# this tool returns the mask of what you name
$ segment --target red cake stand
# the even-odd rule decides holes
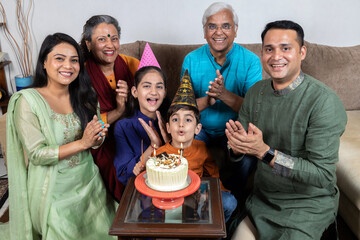
[[[152,197],[152,203],[157,207],[161,209],[173,209],[178,207],[182,205],[184,201],[184,197],[188,196],[197,191],[200,186],[201,182],[200,177],[196,173],[191,170],[188,170],[188,176],[192,179],[189,185],[183,189],[176,191],[167,192],[155,190],[147,186],[144,175],[146,171],[137,176],[135,180],[135,186],[137,190],[141,193],[150,197]]]

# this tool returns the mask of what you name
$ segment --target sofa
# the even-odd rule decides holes
[[[335,91],[343,102],[347,111],[348,119],[346,130],[341,139],[339,155],[339,161],[337,164],[337,172],[338,184],[340,191],[340,200],[339,213],[357,237],[360,239],[360,160],[358,160],[360,153],[360,99],[359,95],[360,89],[360,45],[351,47],[333,47],[306,42],[307,52],[307,56],[302,65],[303,71],[323,82]],[[201,44],[195,45],[180,45],[149,43],[159,63],[167,77],[168,95],[171,100],[174,96],[179,85],[182,61],[188,53],[202,46]],[[140,59],[146,43],[145,41],[137,41],[132,43],[122,44],[120,48],[121,53]],[[240,44],[244,47],[260,56],[261,50],[261,44]],[[0,117],[0,139],[3,151],[4,142],[5,116]],[[268,78],[267,74],[263,71],[263,78]]]
[[[337,181],[340,191],[340,196],[339,213],[356,236],[360,239],[360,130],[360,87],[360,45],[351,47],[335,47],[322,45],[306,42],[307,52],[306,58],[302,64],[302,68],[303,72],[310,75],[323,82],[336,92],[342,101],[347,111],[348,121],[345,132],[341,138],[339,157],[339,161],[337,164]],[[171,100],[175,94],[179,84],[182,62],[185,56],[190,52],[202,46],[201,44],[195,45],[185,45],[159,44],[149,42],[150,46],[167,77],[168,83],[168,95]],[[145,41],[137,41],[132,43],[122,44],[119,52],[140,59],[146,43]],[[260,57],[261,51],[261,44],[240,44],[244,47],[255,53]],[[269,77],[263,70],[263,78]]]

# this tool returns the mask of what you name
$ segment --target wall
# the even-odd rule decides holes
[[[189,44],[205,42],[203,38],[201,20],[204,10],[214,1],[206,0],[183,0],[179,1],[171,0],[128,0],[35,0],[33,10],[31,14],[31,26],[35,37],[34,52],[34,62],[36,59],[38,50],[46,35],[56,32],[64,32],[72,36],[77,40],[80,40],[83,25],[88,18],[96,14],[108,14],[117,18],[122,28],[121,43],[127,43],[139,40],[143,40],[160,43]],[[333,46],[351,46],[360,44],[360,29],[358,25],[360,21],[360,0],[315,0],[289,1],[275,0],[271,1],[265,0],[228,0],[239,15],[239,25],[238,36],[235,41],[241,43],[257,43],[261,41],[260,34],[267,22],[282,19],[289,19],[299,23],[304,28],[306,41]],[[10,28],[16,34],[15,5],[15,0],[0,0],[6,11]],[[14,62],[14,56],[2,32],[0,36],[3,51],[8,52],[10,57]],[[20,72],[15,61],[7,70],[7,75],[10,80]]]

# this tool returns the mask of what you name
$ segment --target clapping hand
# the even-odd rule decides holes
[[[84,131],[84,133],[82,139],[80,140],[85,149],[87,149],[101,144],[103,140],[103,139],[106,135],[109,127],[109,124],[104,124],[101,120],[101,123],[98,119],[96,115],[94,115],[93,119],[88,123]]]
[[[139,120],[144,129],[147,133],[151,141],[151,146],[157,145],[156,146],[158,147],[162,145],[161,139],[158,133],[154,127],[152,122],[150,120],[148,125],[143,119],[139,118],[138,120]],[[156,111],[156,113],[158,120],[159,128],[164,141],[165,141],[166,144],[170,139],[170,138],[166,130],[165,122],[164,121],[159,111]]]
[[[138,119],[143,127],[144,129],[147,133],[149,137],[151,142],[151,146],[156,146],[158,147],[162,145],[161,139],[158,133],[154,127],[152,122],[150,120],[148,125],[142,118],[138,118]]]
[[[215,104],[216,103],[216,99],[213,97],[208,96],[208,105],[211,106]]]
[[[124,112],[125,108],[125,105],[127,101],[128,93],[128,85],[126,81],[122,80],[118,80],[117,84],[116,93],[117,110],[120,112]]]
[[[235,154],[239,154],[240,153],[245,154],[252,155],[260,159],[261,159],[263,155],[270,147],[264,143],[263,138],[262,131],[253,124],[249,122],[248,131],[244,129],[240,122],[231,120],[226,124],[226,128],[225,132],[228,139],[228,144]]]
[[[157,117],[160,130],[162,136],[164,141],[165,141],[165,143],[169,142],[170,138],[167,132],[165,123],[159,111],[156,111],[156,113]]]
[[[209,82],[209,91],[206,92],[206,93],[210,98],[209,103],[215,102],[213,101],[219,98],[220,100],[224,93],[225,95],[226,89],[224,83],[224,79],[219,70],[217,68],[216,72],[217,76],[214,80]],[[213,98],[213,100],[212,100],[211,98]]]

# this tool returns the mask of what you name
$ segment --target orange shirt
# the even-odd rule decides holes
[[[137,71],[139,64],[140,63],[139,60],[133,57],[124,55],[123,54],[119,54],[122,58],[124,60],[133,76],[134,76],[136,71]]]

